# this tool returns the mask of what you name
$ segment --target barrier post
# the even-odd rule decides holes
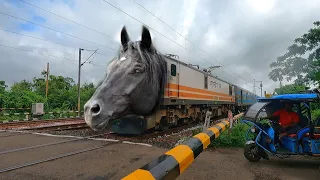
[[[230,134],[232,130],[233,124],[233,115],[231,110],[228,110],[228,119],[230,124],[229,127],[228,134]]]
[[[152,161],[123,178],[122,180],[136,180],[140,179],[147,180],[154,180],[175,179],[187,169],[191,165],[194,160],[203,150],[207,148],[211,141],[219,137],[222,132],[228,128],[229,124],[229,120],[223,120],[210,128],[194,136],[190,139],[182,144],[178,145]],[[240,113],[233,118],[234,119],[240,118],[244,113]]]
[[[203,131],[207,130],[210,126],[210,121],[212,113],[210,110],[207,110],[205,120],[203,127]]]

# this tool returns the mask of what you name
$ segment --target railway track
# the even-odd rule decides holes
[[[165,130],[156,132],[141,134],[143,135],[123,135],[117,134],[112,132],[105,135],[98,136],[97,138],[108,139],[123,140],[129,138],[131,141],[136,142],[141,142],[148,139],[171,134],[178,133],[186,129],[197,126],[198,125],[184,125],[186,126],[182,126]]]
[[[98,136],[97,138],[113,139],[120,140],[124,139],[125,138],[130,138],[133,140],[138,141],[142,141],[147,139],[171,134],[176,133],[178,133],[186,129],[193,127],[198,126],[197,124],[188,124],[190,125],[186,125],[172,128],[161,131],[150,132],[148,133],[136,135],[124,135],[113,133],[109,133],[106,135]],[[39,132],[52,131],[50,132],[57,131],[63,131],[63,130],[67,131],[65,135],[72,135],[74,130],[90,129],[90,127],[86,125],[85,121],[84,123],[75,124],[71,124],[55,126],[46,127],[32,128],[22,129],[25,130],[30,130]],[[219,117],[215,117],[217,118],[212,119],[212,121],[218,121],[225,118]]]
[[[89,126],[84,122],[79,122],[81,123],[67,124],[60,125],[48,126],[39,127],[23,128],[19,130],[24,130],[31,131],[29,130],[36,131],[56,131],[67,130],[71,130],[80,129],[89,128]]]
[[[0,173],[3,173],[31,166],[38,164],[55,160],[86,152],[95,150],[103,148],[111,145],[118,144],[122,143],[122,142],[130,140],[132,138],[123,138],[125,139],[113,141],[105,143],[93,147],[81,149],[74,151],[63,153],[53,156],[46,158],[36,160],[23,163],[8,167],[0,169]],[[0,152],[0,155],[22,151],[26,150],[39,148],[47,146],[51,146],[59,144],[77,141],[83,140],[87,140],[109,133],[106,133],[102,134],[85,137],[80,137],[82,138],[68,140],[55,142],[53,143],[42,144],[33,146],[25,147],[3,151]]]
[[[85,120],[82,118],[59,118],[57,119],[52,119],[38,120],[18,121],[2,122],[1,120],[0,125],[0,126],[5,125],[18,125],[37,123],[41,123],[58,122],[68,121],[81,120]]]
[[[107,134],[109,133],[105,133],[97,135],[96,135],[84,137],[79,138],[75,139],[61,141],[50,143],[42,144],[31,146],[23,147],[9,150],[1,151],[0,150],[0,155],[16,152],[22,151],[25,150],[39,148],[49,146],[60,144],[71,142],[73,142],[87,139],[92,138],[93,138],[103,135]]]
[[[0,126],[0,130],[29,130],[39,128],[39,129],[47,127],[55,127],[62,126],[62,127],[75,124],[84,124],[84,120],[82,119],[60,119],[56,120],[47,120],[37,121],[19,122],[1,123]]]

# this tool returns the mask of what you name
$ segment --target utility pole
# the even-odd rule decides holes
[[[261,96],[262,98],[262,90],[263,84],[262,86],[262,81],[255,81],[255,78],[254,81],[254,95],[256,93],[255,90],[255,82],[260,82],[260,84]]]
[[[255,87],[255,78],[254,81],[254,88],[253,86],[254,90],[253,88],[253,93],[256,94]]]
[[[80,48],[79,49],[79,57],[78,72],[78,95],[77,93],[78,99],[78,117],[80,117],[80,82],[81,68],[81,51],[85,50]]]
[[[263,97],[262,94],[262,80],[260,85],[261,91],[261,97]]]
[[[81,61],[81,51],[85,50],[81,48],[79,48],[79,57],[78,72],[78,115],[80,118],[80,82],[81,70],[81,66],[85,64],[90,58],[92,55],[96,53],[98,49],[95,50],[94,53],[92,53],[82,64]],[[90,63],[91,61],[87,62]]]
[[[47,99],[48,91],[48,83],[49,69],[49,63],[47,63],[46,77],[46,97]]]

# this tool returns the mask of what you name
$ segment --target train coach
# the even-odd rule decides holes
[[[234,84],[235,90],[235,100],[236,98],[235,105],[235,112],[242,112],[249,108],[250,106],[251,105],[255,103],[259,97],[259,96],[256,95],[250,92],[249,91],[235,85]]]
[[[111,126],[113,132],[120,134],[140,134],[148,131],[161,130],[186,124],[197,123],[200,121],[204,121],[206,111],[208,110],[212,111],[212,117],[226,117],[228,110],[232,110],[234,113],[236,112],[245,110],[256,101],[257,96],[250,92],[242,88],[215,77],[205,70],[200,70],[200,69],[185,63],[169,55],[163,55],[167,63],[167,84],[164,93],[164,101],[161,105],[160,109],[156,111],[153,115],[145,117],[130,115],[124,117],[113,122]]]

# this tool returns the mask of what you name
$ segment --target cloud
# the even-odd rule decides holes
[[[278,56],[285,52],[287,47],[292,44],[294,39],[311,29],[313,21],[320,20],[319,9],[320,0],[314,1],[304,1],[294,0],[287,3],[280,1],[270,1],[264,0],[256,1],[248,0],[244,2],[232,1],[225,2],[204,0],[200,1],[189,0],[185,1],[160,0],[154,1],[137,1],[143,6],[193,43],[189,42],[131,0],[106,0],[150,27],[150,31],[155,45],[161,53],[169,53],[179,55],[181,61],[188,63],[197,64],[204,68],[214,65],[219,65],[223,67],[213,71],[214,75],[227,81],[238,84],[251,91],[253,90],[253,80],[263,81],[264,89],[270,92],[280,84],[269,80],[268,75],[270,71],[269,65]],[[140,39],[142,24],[104,1],[68,0],[26,1],[37,6],[81,24],[79,25],[17,0],[5,0],[0,3],[0,11],[47,27],[45,28],[0,14],[0,28],[17,32],[54,42],[59,44],[52,43],[0,30],[0,44],[21,49],[19,50],[0,46],[1,59],[0,64],[0,79],[6,81],[10,85],[23,79],[31,80],[35,76],[40,76],[40,72],[46,68],[46,63],[50,62],[50,71],[55,74],[77,78],[78,49],[94,50],[98,49],[98,53],[92,60],[97,66],[86,64],[82,67],[82,73],[81,82],[98,82],[104,77],[107,65],[115,54],[120,44],[120,30],[125,24],[132,40]],[[82,61],[90,56],[93,51],[82,51]]]

